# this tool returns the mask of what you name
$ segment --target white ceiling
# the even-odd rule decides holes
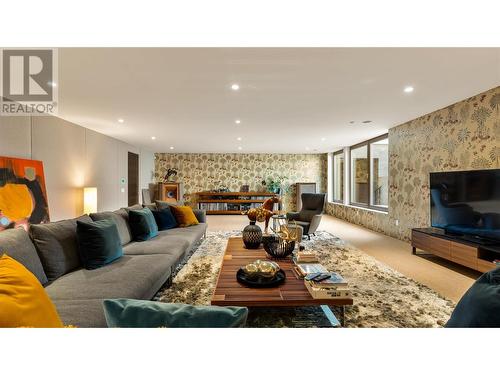
[[[59,116],[65,119],[140,147],[159,152],[241,152],[292,153],[323,152],[350,145],[384,133],[390,128],[458,101],[500,85],[500,49],[470,48],[172,48],[89,48],[81,49],[61,48],[59,52]],[[415,87],[412,94],[402,92],[407,84]],[[240,91],[230,90],[231,83],[239,83]],[[241,125],[235,125],[235,119],[241,119]],[[374,121],[369,124],[360,124],[366,120]],[[119,117],[125,120],[123,124],[118,123]]]

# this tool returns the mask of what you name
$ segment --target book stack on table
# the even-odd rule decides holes
[[[298,251],[294,259],[296,263],[318,263],[318,259],[315,253],[310,251]]]
[[[312,297],[316,299],[336,299],[351,298],[351,294],[348,283],[342,276],[337,273],[328,271],[319,263],[297,263],[297,273],[304,277],[304,282]],[[312,277],[317,276],[316,279]]]

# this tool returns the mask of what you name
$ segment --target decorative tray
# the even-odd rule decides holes
[[[259,276],[249,277],[247,275],[241,268],[237,272],[236,277],[239,282],[244,285],[255,288],[264,288],[275,287],[281,284],[285,281],[286,277],[285,272],[282,270],[277,271],[275,275],[271,278]]]

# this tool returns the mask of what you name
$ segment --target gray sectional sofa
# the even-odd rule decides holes
[[[151,299],[162,286],[170,282],[173,271],[205,234],[207,227],[204,211],[194,210],[200,224],[185,228],[177,228],[161,231],[157,237],[144,242],[133,242],[128,222],[128,210],[142,208],[142,206],[134,206],[116,211],[85,215],[79,218],[51,223],[31,225],[29,235],[22,229],[11,229],[0,232],[0,254],[6,253],[26,266],[40,281],[55,305],[64,324],[80,327],[106,327],[102,303],[103,299],[118,298]],[[76,220],[99,220],[105,218],[111,218],[116,222],[125,255],[108,265],[94,270],[83,269],[78,254],[76,234]]]

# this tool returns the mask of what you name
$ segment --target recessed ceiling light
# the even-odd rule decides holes
[[[120,118],[117,120],[119,123],[124,123],[124,119]]]
[[[355,123],[355,121],[351,121],[348,123],[353,124]]]
[[[305,147],[305,148],[308,152],[310,149],[309,147]]]
[[[174,150],[174,146],[170,146],[170,150]]]
[[[237,91],[241,88],[240,87],[239,85],[235,83],[236,84],[232,84],[231,87],[231,88],[233,91]]]
[[[327,138],[323,137],[322,136],[321,141],[326,141],[326,139]]]
[[[405,94],[406,93],[410,93],[414,91],[414,87],[410,86],[406,86],[404,89]]]
[[[242,150],[242,147],[240,146],[239,145],[238,150]]]
[[[364,124],[367,124],[372,122],[372,120],[366,120],[361,122]]]
[[[152,140],[156,140],[156,137],[154,136],[151,137]]]
[[[242,137],[237,137],[237,140],[240,141],[242,140]]]
[[[236,124],[240,124],[241,122],[242,121],[238,119],[236,120],[235,121]]]

